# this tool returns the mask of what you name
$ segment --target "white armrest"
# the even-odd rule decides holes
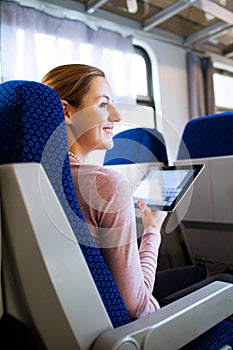
[[[178,349],[191,341],[233,313],[233,285],[223,282],[215,282],[187,296],[141,319],[135,321],[130,324],[106,332],[99,337],[93,345],[92,350],[133,350],[140,349],[151,350],[162,349],[171,350]]]

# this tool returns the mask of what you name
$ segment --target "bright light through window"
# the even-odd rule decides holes
[[[147,76],[146,64],[144,59],[141,55],[137,54],[136,53],[133,62],[134,82],[136,93],[137,95],[144,96],[148,96]]]
[[[86,43],[80,43],[79,46],[79,52],[80,58],[80,62],[86,62],[88,64],[90,61],[91,63],[92,51],[92,47],[94,47],[90,44]]]
[[[215,102],[217,107],[219,107],[229,109],[233,109],[233,77],[215,73],[213,77],[214,82]]]

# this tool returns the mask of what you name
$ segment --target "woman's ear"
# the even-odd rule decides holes
[[[71,116],[69,112],[69,105],[67,101],[63,100],[61,100],[61,101],[63,108],[64,112],[64,116],[66,124],[72,124],[71,120],[70,116],[71,118]]]

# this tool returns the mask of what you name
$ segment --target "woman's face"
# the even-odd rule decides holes
[[[112,102],[112,94],[110,86],[105,77],[95,77],[91,88],[84,98],[82,106],[76,109],[71,106],[70,113],[71,114],[70,121],[70,126],[73,135],[82,149],[88,152],[95,149],[109,149],[113,147],[113,139],[112,141],[113,134],[114,122],[119,122],[121,118],[114,106]]]

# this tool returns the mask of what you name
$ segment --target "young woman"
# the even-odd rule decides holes
[[[113,103],[111,88],[103,72],[99,68],[81,64],[71,64],[57,67],[48,72],[42,80],[42,83],[54,89],[60,97],[63,106],[68,138],[69,154],[72,176],[77,198],[83,215],[96,242],[111,272],[123,299],[131,319],[139,318],[158,309],[160,305],[152,295],[156,273],[158,252],[161,240],[160,230],[167,213],[152,211],[144,202],[138,200],[138,205],[142,212],[144,230],[139,250],[137,243],[134,203],[130,184],[128,180],[115,171],[105,167],[85,164],[85,159],[90,152],[97,149],[110,149],[113,145],[113,133],[114,123],[120,121],[120,116]]]

